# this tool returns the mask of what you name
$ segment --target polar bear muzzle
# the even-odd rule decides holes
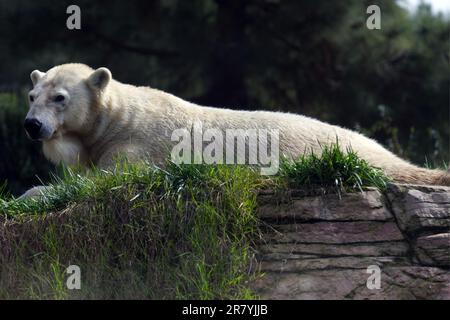
[[[43,140],[51,138],[53,136],[54,132],[47,127],[46,125],[36,118],[26,118],[24,123],[24,127],[27,134],[30,139],[35,140]]]

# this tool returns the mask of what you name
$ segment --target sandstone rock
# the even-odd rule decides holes
[[[418,259],[422,264],[427,265],[433,265],[445,267],[450,267],[450,233],[442,233],[428,236],[420,237],[416,240],[415,244],[413,247],[415,253]]]
[[[387,195],[391,203],[393,213],[397,219],[400,228],[408,233],[412,234],[429,229],[433,229],[440,228],[444,230],[450,228],[450,187],[440,187],[420,186],[402,185],[390,184]]]
[[[259,293],[262,299],[349,299],[374,299],[378,300],[417,299],[449,299],[450,291],[450,274],[442,269],[430,267],[387,267],[382,269],[380,284],[380,289],[368,289],[367,284],[368,274],[365,269],[354,269],[324,270],[304,272],[300,274],[292,272],[288,273],[267,273],[253,284],[254,290]]]
[[[258,249],[265,256],[275,255],[278,254],[281,259],[285,259],[287,255],[295,254],[300,255],[307,255],[313,257],[331,257],[354,256],[358,257],[375,256],[407,256],[409,248],[409,245],[404,241],[390,241],[388,242],[378,242],[371,244],[363,244],[359,243],[351,244],[346,243],[342,244],[300,243],[293,243],[287,244],[283,243],[279,243],[260,245]]]
[[[261,262],[261,270],[265,272],[269,271],[278,272],[302,272],[311,270],[334,269],[338,270],[345,269],[366,269],[370,266],[375,265],[382,267],[387,266],[401,266],[408,265],[408,258],[404,257],[344,257],[322,258],[311,258],[299,256],[286,259],[273,259],[266,261],[269,257],[265,256]]]
[[[288,218],[300,221],[317,220],[324,220],[335,221],[339,220],[352,221],[368,220],[381,221],[394,220],[391,214],[384,204],[384,199],[380,192],[376,190],[371,190],[360,193],[354,193],[344,194],[340,197],[335,194],[321,196],[301,198],[296,198],[288,200],[284,199],[276,199],[273,194],[272,197],[266,195],[265,199],[260,201],[263,203],[258,207],[259,216],[263,218],[279,219]]]
[[[273,226],[273,232],[269,233],[264,237],[269,241],[274,241],[284,243],[298,242],[305,243],[327,243],[331,244],[352,243],[366,243],[380,241],[396,241],[404,239],[395,222],[382,222],[360,221],[358,222],[325,222],[279,225]]]
[[[265,192],[260,197],[258,213],[264,222],[264,234],[258,249],[258,267],[264,275],[253,283],[253,287],[264,299],[450,299],[450,188],[446,187],[402,185],[390,185],[385,196],[374,189],[352,194],[317,196],[299,196],[300,192],[291,191],[287,196],[282,197],[272,192]],[[369,289],[366,284],[369,277],[367,267],[377,265],[381,270],[380,289]]]

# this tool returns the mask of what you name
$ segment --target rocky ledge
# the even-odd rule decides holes
[[[304,196],[295,191],[282,195],[266,190],[259,197],[259,214],[263,222],[264,235],[257,251],[258,266],[263,275],[253,283],[254,290],[263,298],[270,299],[450,299],[450,187],[391,184],[384,194],[372,188],[361,192],[340,195]]]

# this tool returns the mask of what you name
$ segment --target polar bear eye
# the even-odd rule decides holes
[[[66,98],[62,95],[56,95],[53,99],[54,102],[63,102],[65,99]]]
[[[34,100],[34,96],[30,94],[29,97],[30,102],[33,102]]]

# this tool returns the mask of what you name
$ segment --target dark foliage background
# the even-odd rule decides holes
[[[149,85],[201,104],[234,108],[279,110],[304,114],[360,131],[376,139],[398,154],[418,164],[441,165],[449,160],[449,17],[441,15],[433,15],[429,7],[423,4],[416,13],[409,13],[394,0],[376,1],[347,0],[343,1],[253,0],[208,0],[110,1],[106,2],[76,1],[82,12],[82,29],[78,31],[66,29],[66,7],[74,2],[44,0],[36,1],[0,0],[0,184],[7,179],[10,191],[17,194],[39,180],[36,175],[45,180],[51,167],[42,156],[39,146],[28,141],[21,125],[27,108],[25,98],[30,86],[29,74],[34,69],[46,70],[55,65],[68,62],[83,62],[93,67],[108,66],[117,80],[138,85]],[[366,25],[366,7],[375,3],[381,7],[381,30],[367,30]]]

